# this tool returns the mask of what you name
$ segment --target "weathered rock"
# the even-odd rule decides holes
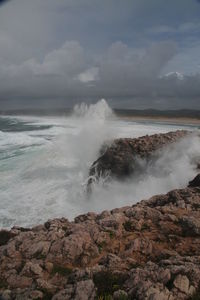
[[[189,288],[189,281],[187,277],[188,276],[182,275],[178,274],[173,283],[176,288],[182,292],[186,294],[188,294]]]
[[[142,137],[136,138],[123,138],[114,140],[109,146],[104,145],[100,152],[100,156],[92,165],[89,172],[88,191],[90,190],[90,185],[101,177],[109,177],[121,179],[125,178],[131,175],[135,172],[144,172],[147,164],[143,162],[144,158],[147,162],[155,155],[157,151],[161,149],[165,146],[174,143],[187,136],[189,133],[188,131],[178,130],[178,131],[161,134],[157,134],[149,136],[147,135]]]
[[[100,298],[106,294],[116,300],[123,296],[132,299],[145,300],[166,300],[187,299],[198,290],[200,280],[200,189],[195,186],[169,192],[165,195],[157,195],[148,200],[144,200],[135,205],[115,209],[98,214],[90,213],[77,217],[73,223],[63,218],[51,220],[42,225],[26,230],[16,227],[6,232],[6,238],[0,247],[0,297],[6,300],[15,299],[23,300],[32,299],[48,299],[59,300],[73,299],[80,300]]]

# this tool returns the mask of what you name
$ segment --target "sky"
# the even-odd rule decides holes
[[[78,102],[95,102],[99,99],[104,98],[114,107],[121,108],[145,109],[149,108],[166,109],[200,109],[200,0],[55,0],[9,0],[0,2],[0,110],[23,108],[46,108],[71,107]]]

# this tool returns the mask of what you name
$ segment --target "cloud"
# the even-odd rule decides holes
[[[188,22],[182,23],[173,27],[172,26],[164,25],[155,26],[148,29],[146,30],[147,34],[157,35],[170,34],[171,36],[179,34],[185,34],[183,35],[194,34],[200,32],[200,22],[196,22]]]
[[[10,0],[0,0],[0,5],[5,3],[6,2]]]
[[[157,95],[164,96],[183,95],[187,94],[187,90],[184,85],[189,86],[189,91],[195,96],[198,92],[198,79],[195,86],[192,81],[184,81],[183,89],[180,89],[180,84],[174,81],[160,79],[159,75],[164,67],[176,53],[176,44],[172,42],[162,42],[156,43],[145,49],[139,49],[131,48],[121,42],[113,43],[97,60],[93,55],[93,59],[87,60],[87,53],[77,41],[67,41],[59,48],[51,51],[45,55],[44,59],[40,62],[35,58],[27,60],[20,64],[5,64],[0,66],[0,78],[2,83],[0,87],[0,91],[1,99],[19,99],[34,98],[36,102],[40,99],[82,97],[100,97],[103,95],[107,97],[148,96]]]
[[[72,98],[88,98],[101,97],[118,98],[134,97],[138,99],[145,96],[148,100],[145,105],[152,106],[166,97],[169,105],[175,107],[177,102],[171,98],[182,97],[183,106],[186,97],[197,97],[199,77],[193,74],[184,79],[184,83],[160,78],[165,72],[177,71],[189,74],[198,72],[199,46],[195,46],[199,39],[200,24],[198,20],[200,15],[195,1],[181,0],[174,0],[172,5],[163,0],[154,0],[150,1],[142,0],[127,0],[125,5],[123,0],[119,0],[117,6],[115,0],[108,1],[73,0],[42,0],[19,0],[17,1],[9,1],[0,7],[0,95],[1,107],[11,106],[20,101],[23,105],[38,106],[44,103],[57,105],[59,100],[67,106],[72,106]],[[194,106],[198,107],[198,101],[194,99]],[[141,99],[136,104],[141,105]]]

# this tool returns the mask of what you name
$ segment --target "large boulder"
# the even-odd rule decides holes
[[[178,141],[183,138],[187,136],[190,132],[183,130],[178,130],[178,131],[161,134],[148,135],[137,138],[123,138],[117,139],[112,142],[110,146],[104,145],[100,151],[100,156],[92,165],[89,172],[88,189],[89,189],[91,184],[96,181],[101,177],[107,177],[107,176],[112,178],[123,179],[137,171],[141,171],[145,166],[141,163],[141,159],[146,159],[147,162],[154,155],[157,150],[161,149],[165,146]]]

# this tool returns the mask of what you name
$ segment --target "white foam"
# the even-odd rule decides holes
[[[71,219],[78,214],[89,211],[98,211],[135,203],[143,198],[147,198],[157,193],[164,193],[173,188],[185,186],[188,180],[192,178],[195,173],[194,166],[191,161],[191,157],[197,157],[200,145],[198,139],[193,138],[188,142],[163,152],[154,167],[149,166],[144,178],[133,178],[127,183],[112,182],[106,186],[96,185],[89,200],[84,190],[83,184],[87,178],[90,165],[97,157],[100,146],[104,141],[118,137],[135,137],[147,134],[177,130],[179,126],[144,124],[116,119],[105,100],[102,100],[95,105],[88,106],[84,104],[76,107],[72,115],[64,118],[39,117],[25,117],[28,123],[54,125],[49,129],[18,133],[4,133],[0,137],[1,147],[12,145],[29,145],[28,150],[21,155],[10,158],[4,163],[0,161],[1,166],[0,173],[1,177],[0,186],[0,226],[9,227],[14,225],[29,226],[43,222],[49,218],[64,217]],[[32,148],[31,144],[38,143],[38,147]],[[47,139],[50,134],[51,138]]]

